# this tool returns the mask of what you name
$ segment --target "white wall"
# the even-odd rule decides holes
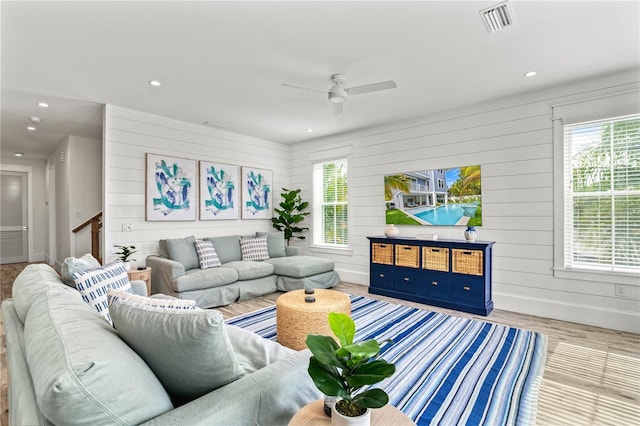
[[[56,252],[55,262],[58,269],[65,258],[71,256],[78,256],[91,251],[89,226],[75,235],[71,230],[85,221],[101,210],[102,206],[102,141],[94,139],[72,136],[68,136],[50,155],[48,161],[55,166]]]
[[[616,297],[614,283],[561,279],[553,277],[554,173],[551,106],[563,102],[631,89],[639,90],[638,70],[477,105],[395,124],[312,141],[291,146],[291,187],[303,189],[302,197],[311,201],[311,158],[318,158],[346,148],[351,150],[350,178],[351,252],[336,252],[324,251],[318,254],[335,260],[342,280],[369,285],[369,246],[367,236],[382,235],[385,225],[383,175],[397,172],[480,164],[482,168],[483,225],[478,229],[478,239],[495,241],[493,263],[493,298],[496,308],[640,333],[640,303],[637,291],[630,291],[628,297]],[[400,226],[400,235],[409,236],[427,232],[439,234],[440,238],[463,239],[463,228]],[[634,283],[632,289],[638,290],[640,282]],[[305,251],[312,250],[306,242]]]
[[[47,254],[47,245],[46,247],[48,229],[47,226],[47,210],[45,192],[45,182],[46,160],[32,160],[10,156],[2,156],[0,161],[3,169],[9,170],[14,166],[31,168],[32,172],[32,200],[32,225],[30,230],[32,245],[29,249],[30,256],[29,261],[45,261]]]
[[[184,158],[256,167],[273,171],[273,199],[276,206],[280,201],[280,189],[289,185],[289,146],[220,130],[114,106],[109,104],[105,108],[104,183],[104,239],[105,261],[114,260],[114,244],[133,244],[140,251],[133,256],[138,262],[132,262],[133,266],[144,265],[146,256],[158,253],[158,239],[175,238],[193,235],[200,238],[220,235],[249,234],[258,231],[273,231],[271,220],[225,220],[178,222],[145,222],[145,153],[152,153]],[[122,232],[122,223],[132,223],[132,232]]]

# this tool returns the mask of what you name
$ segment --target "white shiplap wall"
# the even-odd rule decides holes
[[[310,164],[320,153],[351,148],[350,178],[351,252],[321,251],[318,255],[333,258],[343,280],[369,285],[369,245],[366,236],[381,235],[385,227],[383,175],[397,172],[480,164],[482,169],[483,225],[478,230],[480,240],[495,241],[493,261],[493,297],[496,308],[640,333],[640,304],[637,291],[640,283],[631,283],[627,297],[616,297],[614,283],[557,278],[553,276],[554,182],[552,105],[624,90],[638,90],[638,70],[618,74],[469,107],[400,123],[312,141],[291,146],[291,186],[303,189],[302,198],[312,199]],[[400,235],[411,236],[426,232],[436,232],[442,238],[463,239],[463,228],[449,227],[426,228],[414,226],[400,226]],[[306,243],[305,250],[315,250]]]
[[[280,201],[281,188],[289,184],[289,146],[198,125],[110,105],[105,108],[103,159],[104,163],[103,250],[105,261],[114,260],[114,244],[135,244],[139,251],[134,256],[137,260],[133,266],[144,265],[146,255],[158,253],[158,239],[177,238],[193,235],[200,237],[250,233],[273,230],[270,220],[226,220],[178,222],[145,222],[145,153],[152,153],[184,158],[263,168],[273,171],[273,199],[276,206]],[[122,232],[122,223],[131,223],[133,232]]]

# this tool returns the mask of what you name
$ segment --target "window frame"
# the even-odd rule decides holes
[[[552,134],[553,144],[554,198],[554,258],[553,275],[558,278],[636,285],[640,287],[640,273],[621,271],[611,271],[565,266],[565,196],[565,151],[564,134],[565,126],[584,122],[600,120],[631,115],[640,113],[640,90],[634,89],[629,91],[607,94],[593,98],[578,100],[562,104],[552,105],[552,114],[553,130]]]
[[[322,152],[310,155],[312,198],[312,214],[310,226],[311,235],[310,248],[313,252],[332,254],[330,253],[352,254],[353,235],[352,216],[352,195],[351,191],[352,171],[352,159],[350,146],[345,148],[332,150],[331,153]],[[347,244],[343,245],[335,244],[327,244],[316,241],[317,227],[323,227],[323,217],[318,218],[316,214],[318,207],[318,203],[322,204],[322,195],[319,201],[315,190],[316,183],[315,180],[315,170],[317,165],[336,161],[345,160],[347,167],[347,199],[346,203],[347,209]]]

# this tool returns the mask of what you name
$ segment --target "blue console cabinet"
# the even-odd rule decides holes
[[[463,240],[425,240],[407,237],[367,237],[370,241],[370,293],[392,297],[487,316],[493,309],[491,272],[492,250],[493,242],[482,241],[470,242]]]

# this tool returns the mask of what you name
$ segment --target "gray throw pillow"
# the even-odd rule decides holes
[[[199,259],[194,245],[196,240],[194,236],[190,236],[185,238],[173,239],[168,239],[164,240],[165,245],[167,252],[169,258],[184,265],[185,270],[195,269],[199,268]]]
[[[194,399],[238,379],[242,373],[239,367],[237,358],[227,334],[222,315],[218,311],[209,310],[159,309],[138,304],[131,304],[122,299],[114,299],[109,307],[114,326],[122,339],[146,362],[169,393],[178,398]]]
[[[85,272],[103,267],[91,254],[87,253],[79,258],[73,257],[69,257],[65,259],[61,267],[61,273],[62,281],[69,286],[75,288],[75,282],[74,284],[73,274],[77,272]]]
[[[286,255],[284,232],[280,231],[281,232],[256,232],[256,236],[260,237],[265,236],[267,237],[267,242],[269,258],[285,257]]]

